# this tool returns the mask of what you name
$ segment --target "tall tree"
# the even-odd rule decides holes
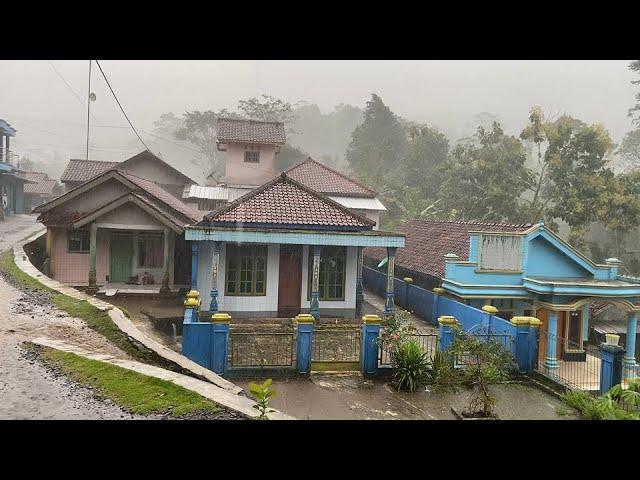
[[[263,94],[260,98],[254,97],[244,100],[239,101],[237,107],[238,111],[243,115],[248,118],[272,122],[283,122],[288,131],[291,131],[297,116],[290,103],[269,95]]]
[[[499,123],[494,122],[489,130],[479,126],[475,136],[462,142],[455,146],[447,163],[445,180],[438,192],[445,211],[454,211],[456,217],[465,220],[498,221],[520,221],[522,216],[520,197],[522,192],[531,181],[531,171],[525,166],[526,158],[523,146],[518,138],[506,135]]]
[[[633,123],[638,126],[640,126],[640,91],[635,96],[635,98],[637,103],[631,108],[630,108],[628,112],[629,116],[633,118]],[[629,64],[629,69],[635,72],[640,74],[640,60],[634,60]],[[633,80],[631,83],[635,85],[640,85],[640,80]]]
[[[446,162],[449,150],[449,142],[446,136],[434,128],[427,126],[414,125],[408,128],[410,140],[407,155],[404,161],[404,176],[405,184],[411,187],[418,188],[423,198],[435,200],[444,175],[443,168]]]
[[[371,98],[366,105],[363,123],[356,127],[352,134],[352,138],[346,153],[346,158],[353,173],[356,178],[378,189],[401,176],[401,167],[408,145],[406,135],[398,118],[384,103],[378,95],[372,94]]]
[[[626,170],[640,170],[640,128],[627,132],[617,152],[621,159],[622,167]]]
[[[567,223],[571,229],[569,240],[576,248],[584,248],[584,234],[590,222],[598,220],[598,211],[602,210],[601,205],[614,174],[608,166],[613,143],[609,135],[602,125],[588,125],[577,119],[564,115],[551,125],[547,132],[549,143],[546,154],[547,158],[549,179],[552,185],[548,193],[551,200],[549,212],[552,216],[560,219]]]

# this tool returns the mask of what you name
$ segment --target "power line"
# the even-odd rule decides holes
[[[149,152],[151,152],[150,148],[147,146],[140,136],[125,112],[121,104],[111,86],[101,66],[96,59],[96,63],[103,77],[115,99],[123,114],[126,119],[134,132],[140,141]]]

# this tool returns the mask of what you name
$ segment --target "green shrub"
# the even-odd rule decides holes
[[[394,368],[393,383],[397,389],[412,392],[416,390],[427,383],[429,379],[429,359],[415,340],[410,340],[396,347],[392,352],[392,364]]]
[[[584,418],[591,420],[609,420],[632,419],[637,419],[639,415],[623,410],[618,403],[621,397],[627,390],[623,390],[619,384],[604,395],[598,397],[594,397],[583,391],[568,391],[562,395],[563,400],[568,404],[580,412]]]
[[[457,391],[456,385],[458,382],[458,375],[452,364],[451,357],[448,353],[437,350],[430,360],[431,369],[428,373],[429,381],[433,391]]]

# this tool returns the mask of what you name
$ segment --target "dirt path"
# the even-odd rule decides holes
[[[126,358],[124,353],[109,343],[104,338],[87,327],[82,320],[69,317],[66,313],[52,307],[46,294],[31,292],[20,292],[0,276],[0,366],[0,419],[102,419],[143,418],[129,415],[118,407],[108,402],[94,400],[91,390],[74,386],[63,377],[53,374],[19,348],[23,342],[38,336],[45,336],[68,341],[96,351]],[[18,216],[0,223],[0,250],[6,250],[14,243],[41,229],[34,217]]]

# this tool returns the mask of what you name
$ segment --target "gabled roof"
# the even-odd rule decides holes
[[[458,261],[469,261],[470,232],[525,233],[534,226],[530,224],[514,224],[450,221],[434,221],[417,219],[404,222],[393,230],[406,234],[406,243],[405,248],[399,249],[396,254],[396,265],[402,268],[439,279],[444,279],[445,264],[444,255],[450,253],[458,254]],[[379,248],[366,248],[364,254],[368,257],[378,261],[387,256],[386,250]]]
[[[284,127],[284,123],[280,122],[271,122],[243,119],[219,118],[216,121],[217,137],[219,142],[223,143],[230,142],[243,142],[273,144],[282,144],[286,143],[286,139]]]
[[[185,181],[185,183],[197,183],[189,177],[172,166],[149,151],[145,150],[121,162],[87,160],[81,159],[71,159],[60,179],[61,182],[85,182],[98,175],[114,168],[126,169],[127,165],[133,163],[145,157],[151,158],[164,165],[169,169],[181,176]]]
[[[128,164],[134,163],[145,157],[151,158],[161,163],[171,170],[175,173],[182,177],[185,183],[191,183],[196,184],[196,182],[188,176],[149,151],[150,150],[145,150],[141,152],[118,164],[120,168],[125,169]]]
[[[377,192],[359,183],[321,163],[316,161],[309,156],[307,159],[293,166],[286,170],[288,176],[314,190],[327,195],[347,196],[373,198],[377,196]]]
[[[26,178],[27,180],[36,182],[40,182],[45,180],[49,180],[48,174],[47,174],[43,172],[38,172],[24,171],[23,173],[22,171],[22,176]]]
[[[234,201],[215,210],[204,218],[213,223],[251,224],[293,226],[343,227],[365,229],[369,229],[376,223],[367,218],[356,214],[334,201],[289,177],[285,172],[277,177]]]
[[[49,224],[67,224],[83,217],[90,212],[74,212],[60,215],[54,210],[59,206],[81,194],[86,192],[108,180],[113,178],[123,183],[135,193],[141,193],[146,196],[148,200],[162,206],[166,212],[167,207],[185,218],[184,223],[196,222],[202,220],[202,213],[192,208],[166,191],[155,183],[120,170],[113,168],[76,187],[57,198],[43,204],[33,209],[33,213],[41,213],[40,220]]]
[[[70,159],[68,164],[60,179],[61,182],[84,182],[117,166],[120,162],[110,162],[76,159]]]

